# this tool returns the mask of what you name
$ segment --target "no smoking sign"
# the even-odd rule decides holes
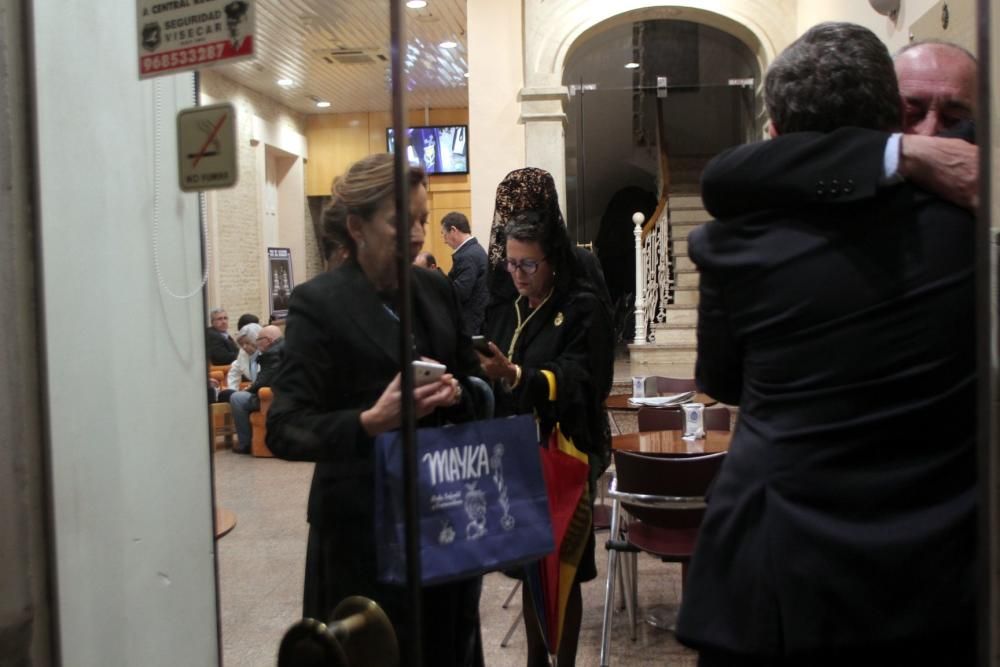
[[[196,191],[229,187],[235,184],[237,176],[235,108],[230,104],[219,104],[182,110],[177,117],[179,184],[181,191]]]

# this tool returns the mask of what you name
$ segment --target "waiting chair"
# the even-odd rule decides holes
[[[640,432],[666,430],[684,430],[684,412],[679,406],[666,408],[648,407],[641,407],[637,413],[637,427]],[[731,431],[731,412],[726,406],[714,406],[703,410],[704,429],[710,430]]]
[[[613,501],[610,537],[606,545],[609,552],[604,608],[600,662],[601,667],[609,666],[610,632],[614,601],[619,552],[631,553],[633,557],[640,551],[655,555],[665,561],[682,563],[682,587],[687,564],[692,554],[705,508],[705,496],[725,457],[725,452],[692,457],[661,457],[622,451],[614,451],[616,478],[612,481],[609,493]],[[635,620],[637,589],[637,570],[634,563],[626,569],[625,586],[632,640],[636,639]],[[632,517],[627,523],[623,519],[623,509]]]
[[[266,444],[266,426],[267,414],[273,399],[273,394],[270,387],[261,387],[257,393],[259,404],[259,410],[250,413],[250,420],[252,429],[251,454],[256,457],[273,457],[273,454]]]

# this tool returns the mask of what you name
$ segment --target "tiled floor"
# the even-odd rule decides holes
[[[236,512],[238,525],[218,542],[224,663],[228,667],[273,667],[278,645],[286,629],[300,618],[306,532],[305,510],[312,465],[243,456],[220,450],[216,455],[217,496],[219,504]],[[500,574],[487,575],[480,607],[487,666],[519,666],[525,662],[523,629],[517,628],[506,649],[499,645],[520,608],[519,593],[506,611],[501,606],[514,582]],[[671,633],[640,624],[636,643],[628,639],[627,616],[623,613],[615,617],[611,653],[614,666],[661,665],[694,666],[695,655],[677,644]],[[598,665],[606,552],[598,549],[599,578],[584,586],[584,618],[577,665]],[[640,608],[656,605],[676,606],[679,599],[679,566],[648,557],[640,558]]]
[[[300,618],[306,537],[305,508],[313,464],[247,457],[221,449],[215,456],[217,504],[233,511],[237,517],[236,527],[218,542],[223,654],[225,667],[273,667],[277,648],[286,629]],[[487,666],[495,667],[524,665],[524,631],[519,626],[505,649],[499,645],[520,608],[519,594],[506,610],[500,608],[514,582],[500,574],[486,576],[480,608]],[[679,645],[670,632],[639,624],[637,642],[629,639],[625,612],[615,617],[611,647],[612,664],[623,667],[648,665],[695,666],[697,656]],[[584,616],[577,665],[585,666],[598,665],[606,552],[598,546],[599,579],[584,585]],[[640,610],[653,605],[677,605],[679,598],[679,565],[665,564],[649,556],[640,558]],[[623,383],[633,374],[626,361],[616,364],[616,375]],[[646,369],[636,374],[655,374]]]

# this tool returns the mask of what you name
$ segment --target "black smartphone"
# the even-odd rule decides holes
[[[476,336],[472,336],[472,343],[475,350],[481,354],[488,357],[494,356],[493,352],[489,347],[487,339],[484,336],[478,335]]]

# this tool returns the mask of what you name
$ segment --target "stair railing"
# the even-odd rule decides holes
[[[657,97],[657,142],[659,158],[660,188],[657,207],[647,222],[639,212],[633,215],[634,233],[636,240],[636,327],[634,344],[643,344],[655,341],[654,325],[667,322],[667,307],[674,299],[675,264],[670,219],[670,176],[665,135],[665,120],[663,110],[663,99]]]

